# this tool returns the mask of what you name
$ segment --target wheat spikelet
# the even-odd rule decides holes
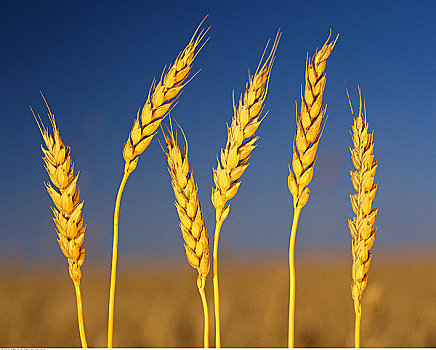
[[[198,272],[197,285],[203,303],[204,319],[204,347],[209,347],[209,318],[206,297],[204,291],[206,279],[210,269],[209,246],[209,241],[205,224],[203,219],[202,210],[198,197],[198,189],[195,183],[193,175],[190,169],[187,155],[188,151],[188,145],[184,131],[180,128],[184,137],[186,146],[184,154],[181,152],[173,133],[172,124],[170,118],[170,128],[166,127],[170,135],[167,136],[162,128],[162,131],[166,145],[166,152],[162,144],[161,146],[167,159],[168,167],[172,182],[171,182],[174,193],[176,199],[174,203],[178,213],[180,221],[180,227],[185,244],[184,244],[188,262],[192,267],[196,268]]]
[[[58,236],[58,242],[62,252],[68,260],[69,274],[74,284],[76,293],[77,306],[79,330],[82,347],[87,347],[83,318],[81,291],[80,287],[81,273],[81,266],[83,265],[85,256],[85,250],[82,246],[85,236],[86,225],[83,224],[82,210],[84,202],[79,202],[79,192],[76,188],[77,185],[78,175],[74,175],[74,165],[70,156],[70,147],[65,145],[60,135],[59,130],[56,125],[55,118],[50,109],[42,93],[41,94],[48,110],[48,115],[53,131],[53,136],[44,125],[40,117],[37,118],[31,107],[30,108],[43,138],[46,148],[41,145],[46,170],[54,187],[49,183],[44,183],[48,193],[52,199],[55,206],[51,208],[53,213],[53,218]]]
[[[236,195],[240,185],[240,178],[248,166],[248,161],[251,151],[256,147],[255,143],[258,138],[254,135],[263,118],[259,120],[260,115],[262,111],[268,88],[268,82],[275,56],[276,49],[281,35],[279,30],[269,56],[261,67],[262,58],[254,75],[249,77],[244,94],[240,99],[237,108],[233,100],[233,108],[234,112],[231,125],[227,130],[228,135],[226,147],[221,150],[220,160],[218,160],[217,168],[213,170],[214,182],[216,187],[212,189],[212,195],[211,199],[216,211],[216,221],[224,221],[229,212],[229,205],[225,204]]]
[[[316,153],[326,119],[326,111],[323,107],[323,95],[326,82],[326,77],[325,73],[326,61],[333,49],[338,37],[332,42],[328,43],[330,35],[319,52],[316,52],[315,56],[306,62],[304,97],[301,93],[301,107],[300,114],[296,119],[297,126],[293,144],[293,148],[292,171],[289,166],[288,187],[293,197],[294,204],[294,208],[300,208],[304,207],[308,200],[310,191],[307,186],[311,182],[313,175],[316,158]]]
[[[171,184],[176,198],[174,204],[176,207],[180,220],[180,227],[185,244],[185,248],[188,262],[192,266],[198,270],[199,277],[203,282],[198,282],[202,284],[210,269],[209,248],[209,240],[207,237],[207,232],[203,218],[201,205],[198,199],[198,189],[195,183],[193,175],[189,168],[188,158],[187,156],[188,146],[186,138],[182,130],[183,136],[185,137],[186,149],[183,155],[177,143],[177,137],[175,139],[170,119],[171,129],[167,128],[170,135],[168,137],[162,129],[166,144],[166,152],[162,146],[168,165],[168,170],[172,180]]]
[[[180,92],[185,85],[189,82],[188,77],[191,70],[191,65],[196,56],[207,41],[196,51],[196,49],[206,34],[209,29],[202,30],[197,34],[200,27],[205,19],[203,19],[188,44],[182,52],[180,52],[172,66],[163,75],[157,84],[153,81],[146,101],[142,109],[138,109],[137,116],[123,150],[123,157],[125,161],[125,172],[131,172],[136,168],[138,160],[138,156],[143,153],[153,139],[155,132],[171,107],[176,102]]]
[[[351,181],[356,193],[350,196],[351,206],[353,211],[356,216],[347,221],[352,238],[352,254],[353,258],[352,273],[352,295],[356,315],[359,319],[360,324],[361,306],[361,296],[367,284],[367,273],[370,265],[372,253],[370,251],[375,239],[376,227],[374,230],[374,224],[376,219],[378,208],[371,209],[376,193],[378,184],[373,182],[377,168],[377,162],[374,158],[373,149],[374,149],[373,134],[368,134],[368,124],[366,121],[366,111],[365,102],[363,102],[363,112],[362,109],[362,101],[360,87],[359,89],[359,113],[356,119],[354,115],[350,99],[347,91],[350,106],[354,121],[351,134],[354,148],[350,148],[352,162],[356,170],[350,171]],[[356,346],[359,339],[358,340],[356,335]]]

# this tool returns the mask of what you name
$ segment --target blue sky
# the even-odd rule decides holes
[[[261,1],[90,1],[2,1],[0,5],[1,141],[1,162],[0,256],[34,261],[41,260],[61,263],[64,259],[59,249],[49,207],[51,203],[43,185],[48,179],[42,164],[41,137],[29,109],[29,104],[44,117],[47,113],[38,91],[42,90],[55,116],[65,143],[71,146],[75,169],[80,170],[79,184],[87,229],[85,244],[88,260],[109,264],[112,239],[113,206],[123,169],[122,149],[138,109],[144,102],[151,83],[185,46],[196,27],[207,13],[210,39],[194,62],[194,70],[202,69],[185,89],[172,114],[184,129],[189,142],[189,158],[198,186],[210,239],[214,230],[214,212],[210,199],[216,155],[226,142],[226,125],[232,117],[232,90],[237,97],[244,89],[249,70],[254,71],[268,39],[273,39],[279,27],[283,31],[272,73],[266,104],[269,113],[258,130],[259,140],[237,196],[231,201],[231,212],[222,229],[219,253],[236,257],[273,252],[280,257],[286,257],[292,211],[291,196],[287,189],[287,172],[295,126],[295,100],[299,99],[307,51],[311,55],[324,43],[330,30],[341,35],[327,63],[327,83],[324,97],[329,118],[321,141],[309,203],[302,212],[297,237],[297,251],[333,250],[349,255],[351,239],[346,224],[352,213],[348,200],[352,189],[348,173],[352,166],[349,156],[351,116],[345,91],[346,82],[356,110],[358,101],[357,84],[361,87],[366,102],[368,123],[374,131],[375,155],[379,163],[376,179],[380,188],[373,204],[379,208],[377,239],[374,248],[393,252],[410,247],[434,247],[436,243],[436,205],[434,179],[436,174],[435,113],[436,49],[435,28],[436,2],[378,1],[277,1],[269,3]],[[184,251],[164,156],[157,141],[160,133],[140,159],[138,167],[129,179],[122,201],[120,217],[120,262],[129,257],[175,256],[184,259]]]

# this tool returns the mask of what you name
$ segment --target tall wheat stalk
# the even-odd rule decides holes
[[[139,155],[143,153],[153,139],[155,132],[170,109],[177,99],[183,87],[189,82],[188,77],[191,70],[191,65],[196,56],[205,43],[197,50],[196,49],[206,34],[209,28],[198,32],[205,19],[204,19],[197,28],[188,44],[182,52],[180,52],[173,64],[163,75],[157,85],[153,81],[146,101],[142,109],[142,111],[138,110],[136,119],[123,149],[123,157],[125,161],[124,172],[118,191],[115,205],[111,277],[109,303],[108,328],[108,346],[110,349],[113,345],[113,325],[117,258],[118,244],[118,224],[119,212],[122,194],[129,175],[133,172],[137,165],[139,159]]]
[[[338,36],[333,42],[329,43],[330,35],[319,52],[318,50],[314,57],[306,61],[304,98],[301,94],[301,106],[300,115],[296,117],[296,132],[294,137],[293,148],[292,171],[289,166],[288,188],[293,197],[294,212],[290,238],[289,253],[289,271],[290,275],[289,300],[288,345],[290,348],[294,347],[295,283],[295,274],[294,253],[297,227],[300,214],[302,209],[308,202],[310,190],[307,187],[312,180],[316,158],[316,154],[319,143],[327,117],[322,101],[326,80],[325,71],[326,61],[333,49]]]
[[[362,294],[367,284],[367,273],[370,266],[371,258],[372,254],[370,250],[374,242],[377,228],[374,229],[374,224],[376,219],[378,208],[371,209],[372,203],[375,197],[378,184],[373,182],[378,165],[374,157],[373,151],[374,147],[373,134],[368,133],[368,124],[366,121],[366,111],[365,100],[363,103],[363,112],[362,107],[361,91],[359,87],[359,115],[355,118],[350,98],[347,90],[347,94],[354,122],[350,131],[353,143],[354,149],[350,148],[352,162],[356,170],[350,171],[351,181],[356,193],[350,196],[351,206],[353,211],[356,216],[347,222],[352,238],[352,255],[353,259],[352,272],[352,297],[354,301],[355,319],[355,347],[360,348],[360,327],[362,311],[361,304],[361,300]]]
[[[162,147],[168,163],[168,170],[170,174],[172,182],[171,183],[174,193],[176,199],[174,203],[178,213],[180,221],[180,227],[185,244],[185,249],[188,262],[193,267],[198,270],[197,285],[203,305],[204,321],[204,340],[203,344],[204,348],[209,348],[209,316],[205,290],[206,278],[210,270],[209,241],[205,224],[203,219],[202,210],[198,197],[198,189],[194,179],[192,171],[190,171],[187,153],[188,153],[188,144],[184,133],[179,125],[185,140],[185,152],[182,154],[174,136],[171,120],[170,118],[170,128],[166,127],[170,135],[167,136],[162,128],[162,131],[166,145],[166,150]]]
[[[76,188],[78,178],[78,174],[74,176],[74,165],[70,156],[70,148],[64,144],[56,125],[55,118],[50,109],[44,97],[41,93],[48,111],[48,115],[52,128],[53,134],[50,134],[48,129],[44,125],[39,115],[36,117],[31,107],[30,108],[43,138],[46,148],[41,145],[45,167],[53,186],[49,183],[44,183],[47,190],[56,208],[51,207],[53,214],[53,218],[58,236],[58,242],[62,252],[68,260],[69,274],[73,282],[75,288],[79,331],[82,347],[87,349],[87,344],[84,325],[80,282],[81,280],[81,266],[83,265],[85,256],[85,248],[80,247],[84,240],[86,227],[83,223],[82,209],[84,202],[79,202],[79,192]]]
[[[240,98],[238,107],[233,103],[233,108],[234,112],[231,125],[227,130],[228,135],[226,147],[221,150],[221,156],[216,169],[213,169],[214,182],[216,187],[212,189],[212,194],[211,199],[216,211],[216,221],[213,250],[213,274],[214,296],[216,348],[221,347],[220,328],[219,301],[218,270],[218,249],[219,237],[222,225],[229,213],[230,205],[226,203],[235,196],[240,186],[240,179],[243,173],[249,165],[247,162],[251,151],[256,147],[255,143],[258,138],[254,136],[257,129],[263,119],[259,120],[259,117],[262,111],[268,88],[268,83],[273,63],[275,59],[275,54],[281,34],[279,30],[270,53],[266,61],[262,64],[263,59],[268,45],[266,47],[254,76],[249,76],[249,82],[247,83],[244,95]]]

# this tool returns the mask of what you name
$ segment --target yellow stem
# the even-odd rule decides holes
[[[88,348],[86,338],[84,326],[83,314],[82,301],[81,294],[80,283],[74,283],[76,295],[77,306],[78,320],[79,330],[82,348]]]
[[[298,224],[299,216],[301,212],[301,208],[296,207],[294,210],[293,221],[291,231],[289,249],[289,274],[290,278],[289,291],[289,312],[288,335],[288,348],[294,348],[294,325],[295,303],[295,284],[296,286],[295,278],[295,273],[294,254],[296,237],[296,233]]]
[[[111,275],[110,290],[109,305],[108,328],[108,348],[112,348],[113,344],[113,329],[114,313],[115,289],[116,273],[117,261],[118,239],[118,234],[119,212],[121,199],[124,188],[130,173],[125,170],[118,192],[116,200],[114,215],[113,240],[112,262]]]
[[[361,311],[356,313],[355,314],[355,348],[360,348],[360,333],[361,315]],[[358,309],[360,310],[360,306]]]
[[[203,280],[202,287],[199,288],[199,292],[201,297],[203,307],[204,317],[204,348],[209,348],[209,315],[207,302],[205,293],[204,289],[205,285],[205,278],[202,277]]]
[[[220,327],[219,301],[218,273],[218,248],[219,236],[221,228],[223,221],[220,220],[216,222],[215,232],[214,236],[213,255],[213,280],[214,300],[215,322],[215,348],[221,348]]]

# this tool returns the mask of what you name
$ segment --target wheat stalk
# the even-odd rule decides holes
[[[330,39],[330,34],[320,51],[316,52],[313,58],[306,60],[304,97],[301,93],[301,106],[300,115],[296,117],[296,122],[297,126],[293,144],[293,148],[292,171],[289,166],[288,188],[293,197],[294,212],[290,238],[289,257],[290,285],[289,308],[288,339],[288,347],[294,347],[294,324],[295,302],[295,276],[294,255],[296,234],[299,217],[301,210],[308,202],[310,190],[307,187],[312,180],[316,158],[316,153],[323,130],[327,118],[322,99],[326,82],[325,69],[326,65],[326,61],[333,49],[338,37],[332,42],[328,43]]]
[[[196,56],[205,43],[198,48],[199,45],[209,29],[198,31],[205,19],[204,19],[197,28],[188,44],[182,52],[180,52],[172,66],[167,70],[160,79],[157,85],[153,81],[146,101],[142,109],[138,112],[130,133],[123,149],[123,157],[125,161],[124,174],[118,192],[115,205],[114,216],[114,229],[113,240],[112,261],[109,305],[108,328],[108,347],[112,347],[113,343],[113,324],[115,293],[116,270],[117,262],[118,238],[118,221],[120,204],[123,191],[129,175],[133,172],[137,165],[139,159],[139,155],[143,153],[153,139],[155,132],[177,99],[183,87],[189,82],[188,77],[191,70],[191,65]]]
[[[56,208],[51,207],[53,214],[53,220],[56,226],[58,237],[58,242],[62,252],[68,260],[69,274],[75,287],[78,317],[79,330],[82,347],[87,348],[87,344],[84,326],[80,283],[81,279],[81,266],[83,265],[85,256],[85,248],[81,248],[84,240],[86,225],[83,224],[82,210],[84,201],[79,202],[79,192],[76,188],[77,185],[78,175],[74,175],[74,165],[70,156],[70,148],[64,144],[56,125],[55,118],[50,109],[42,93],[41,94],[48,110],[48,117],[52,126],[53,134],[50,134],[48,129],[44,125],[39,115],[36,117],[31,107],[30,108],[43,138],[46,148],[41,145],[45,167],[53,186],[49,183],[44,183],[47,190]]]
[[[245,93],[240,99],[237,108],[233,100],[233,108],[234,112],[231,125],[227,130],[228,135],[226,147],[221,150],[221,156],[216,169],[213,169],[213,174],[215,186],[212,190],[211,200],[216,210],[216,224],[214,237],[213,256],[213,274],[216,339],[216,348],[221,346],[220,333],[219,296],[217,261],[219,236],[222,224],[229,214],[230,206],[226,203],[235,196],[240,186],[240,179],[249,164],[247,163],[251,151],[256,147],[255,143],[258,138],[254,136],[257,129],[263,119],[259,120],[260,115],[262,111],[268,88],[268,83],[273,63],[275,59],[275,53],[281,34],[279,30],[268,58],[262,63],[264,55],[268,45],[266,47],[254,76],[249,76],[249,81],[246,85]]]
[[[161,146],[167,159],[168,167],[172,182],[171,183],[174,193],[176,199],[174,203],[178,213],[180,221],[180,227],[185,244],[185,249],[188,263],[198,271],[197,286],[202,300],[204,316],[204,347],[209,348],[209,318],[206,298],[204,290],[207,276],[210,269],[209,246],[209,241],[205,224],[203,219],[202,210],[198,197],[198,190],[192,172],[190,169],[187,155],[188,149],[188,144],[184,133],[180,126],[186,145],[185,152],[182,154],[174,136],[171,120],[170,118],[170,128],[167,127],[169,136],[162,130],[166,145],[166,150]]]
[[[359,87],[359,113],[356,119],[354,115],[352,105],[347,91],[348,98],[354,122],[351,133],[354,149],[350,149],[352,162],[356,170],[350,171],[351,181],[356,193],[350,196],[351,206],[353,211],[356,216],[347,221],[352,238],[352,254],[353,258],[352,273],[352,297],[354,301],[355,318],[355,348],[360,347],[361,296],[367,284],[367,273],[370,265],[372,253],[370,251],[375,239],[375,234],[377,230],[374,226],[378,210],[377,208],[371,209],[372,203],[376,194],[378,184],[374,183],[374,179],[377,167],[377,162],[374,158],[373,149],[374,149],[373,134],[368,134],[368,124],[366,121],[366,111],[365,100],[363,103],[363,113],[362,110],[362,104],[361,91]]]

